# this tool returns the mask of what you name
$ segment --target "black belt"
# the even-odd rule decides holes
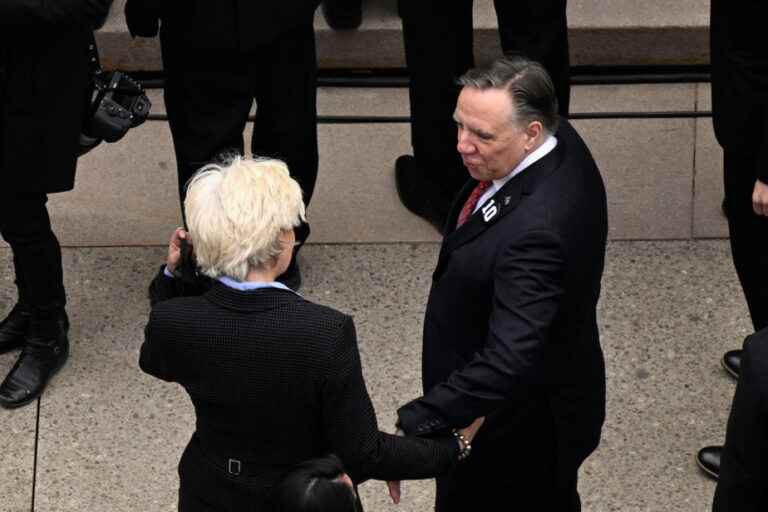
[[[265,474],[264,467],[257,464],[252,460],[245,460],[239,457],[229,456],[223,456],[206,449],[198,442],[194,443],[203,457],[220,469],[233,476],[244,476],[260,474]]]

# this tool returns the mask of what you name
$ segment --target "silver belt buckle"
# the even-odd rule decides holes
[[[242,470],[242,465],[241,461],[236,459],[230,458],[228,460],[227,469],[230,475],[239,476]]]

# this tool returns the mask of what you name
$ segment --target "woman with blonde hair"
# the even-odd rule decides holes
[[[181,384],[191,397],[197,416],[196,429],[180,460],[180,511],[228,511],[265,510],[270,490],[285,471],[300,462],[336,452],[356,484],[370,478],[389,480],[432,477],[446,472],[469,453],[471,441],[482,420],[463,430],[433,440],[398,437],[380,432],[363,378],[352,318],[331,308],[312,303],[274,280],[289,266],[295,237],[292,231],[305,217],[301,191],[281,161],[237,159],[227,165],[211,165],[201,170],[189,183],[185,203],[189,232],[177,228],[172,237],[165,267],[150,288],[154,304],[141,350],[140,368],[161,379]],[[192,243],[199,272],[212,282],[202,295],[189,295],[207,287],[184,287],[175,274],[181,263],[182,240]]]

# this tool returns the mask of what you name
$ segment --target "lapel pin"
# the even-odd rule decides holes
[[[492,200],[484,206],[481,210],[483,215],[483,218],[486,223],[493,219],[500,212],[494,200]]]

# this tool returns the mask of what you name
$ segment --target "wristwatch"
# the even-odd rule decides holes
[[[452,433],[458,442],[459,448],[458,460],[462,461],[470,455],[472,447],[468,440],[457,430],[453,428]]]

